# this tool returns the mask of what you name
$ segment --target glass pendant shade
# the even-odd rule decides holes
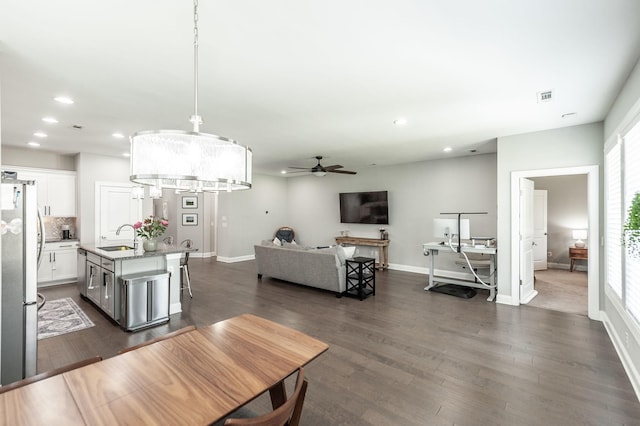
[[[141,184],[154,186],[159,189],[168,188],[183,191],[230,191],[250,189],[252,172],[252,151],[247,147],[240,145],[233,140],[210,134],[173,130],[140,131],[131,136],[131,181]]]

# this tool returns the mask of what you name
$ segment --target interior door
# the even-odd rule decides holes
[[[119,240],[129,240],[133,243],[134,235],[132,227],[127,227],[122,229],[119,235],[115,235],[117,230],[122,224],[132,224],[141,219],[139,209],[140,200],[132,198],[132,186],[127,184],[98,184],[99,188],[96,192],[100,194],[99,205],[96,210],[98,213],[98,221],[99,225],[96,229],[99,233],[96,238],[96,244],[99,245]]]
[[[534,263],[534,270],[547,270],[547,246],[548,248],[547,238],[548,234],[547,229],[547,200],[548,194],[547,190],[534,190],[534,211],[533,215],[534,233],[534,245],[533,249]]]
[[[528,303],[536,294],[534,287],[534,258],[533,254],[534,242],[534,223],[533,219],[534,203],[534,182],[528,179],[522,178],[520,181],[520,303]]]

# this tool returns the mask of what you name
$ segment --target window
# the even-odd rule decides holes
[[[637,164],[640,164],[640,123],[634,126],[623,138],[624,178],[623,184],[624,190],[625,209],[623,217],[625,219],[632,200],[635,194],[640,192],[640,169]],[[640,258],[625,254],[625,278],[624,295],[625,305],[630,314],[638,321],[640,321]]]
[[[605,207],[606,215],[605,235],[606,253],[606,282],[608,287],[619,297],[626,312],[640,325],[640,259],[629,254],[623,244],[624,233],[623,228],[627,218],[629,208],[636,193],[640,193],[640,133],[640,119],[636,124],[607,150],[605,150],[605,187],[606,203]]]
[[[618,297],[622,299],[622,246],[621,242],[622,234],[622,202],[621,173],[621,142],[618,140],[610,151],[606,153],[605,160],[606,215],[607,219],[605,228],[606,250],[606,282]]]

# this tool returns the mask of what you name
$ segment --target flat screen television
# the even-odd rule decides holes
[[[340,203],[340,217],[341,223],[383,224],[389,224],[388,203],[388,195],[387,191],[371,191],[369,192],[339,193]]]

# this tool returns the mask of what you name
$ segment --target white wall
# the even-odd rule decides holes
[[[78,213],[77,226],[79,230],[79,236],[81,244],[95,244],[95,222],[96,218],[95,205],[96,201],[95,186],[96,182],[125,182],[129,183],[129,160],[112,157],[83,153],[79,153],[76,158],[76,165],[78,188]],[[147,196],[143,202],[143,217],[152,213],[152,202]]]
[[[498,299],[508,300],[512,298],[511,287],[511,172],[596,165],[601,166],[603,162],[602,142],[603,136],[603,123],[593,123],[589,124],[498,138],[497,170],[498,238],[498,263],[499,267],[498,282]],[[602,201],[602,186],[599,193]],[[599,212],[602,218],[602,205]],[[592,259],[601,263],[601,259]]]

